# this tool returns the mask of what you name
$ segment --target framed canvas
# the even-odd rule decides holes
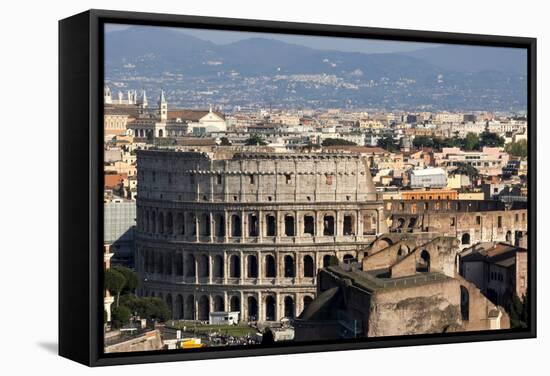
[[[110,11],[90,10],[59,22],[59,240],[59,355],[92,366],[527,338],[536,337],[536,255],[535,222],[536,171],[536,40],[531,38]]]

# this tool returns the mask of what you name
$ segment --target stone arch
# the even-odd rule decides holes
[[[164,234],[165,229],[164,226],[164,216],[163,212],[159,212],[158,215],[158,233],[160,234]]]
[[[230,311],[235,312],[240,312],[241,310],[240,303],[240,299],[238,296],[234,295],[230,297]]]
[[[250,278],[257,278],[258,276],[258,261],[256,256],[254,255],[248,255],[247,258],[247,277]]]
[[[198,320],[202,321],[206,321],[209,320],[209,310],[210,312],[209,305],[209,299],[207,295],[203,295],[199,298],[198,303]]]
[[[188,295],[185,299],[184,309],[184,313],[183,318],[187,320],[195,320],[195,299],[193,295]]]
[[[512,244],[512,233],[511,231],[507,231],[505,237],[505,239],[506,243]]]
[[[176,269],[176,275],[181,277],[181,275],[182,277],[184,272],[183,267],[183,256],[182,254],[178,252],[176,255],[175,259]]]
[[[460,303],[461,317],[463,321],[468,321],[469,319],[469,292],[467,288],[463,286],[460,286]]]
[[[215,227],[215,236],[220,237],[224,237],[225,235],[225,218],[223,214],[218,214],[214,217]]]
[[[176,319],[178,320],[183,318],[183,313],[184,315],[183,308],[183,298],[181,294],[176,295],[175,304],[173,315],[174,319]]]
[[[285,255],[283,260],[284,264],[284,277],[291,278],[295,277],[295,265],[293,256],[289,255]]]
[[[416,271],[419,272],[429,272],[430,270],[430,266],[431,258],[430,253],[426,250],[422,250],[420,254],[419,258],[417,261]]]
[[[271,295],[270,295],[265,298],[265,317],[266,321],[275,321],[276,319],[276,307],[275,298]]]
[[[314,265],[313,258],[309,255],[305,255],[303,258],[303,276],[309,278],[314,277],[315,270]]]
[[[166,252],[164,255],[164,274],[167,275],[172,275],[173,272],[172,268],[173,264],[172,259],[172,253],[170,252]]]
[[[229,269],[229,277],[232,278],[239,278],[241,277],[240,256],[236,255],[232,255],[230,256]]]
[[[157,225],[156,212],[153,210],[151,213],[151,233],[156,233],[157,229]]]
[[[185,235],[185,223],[184,214],[182,213],[178,213],[176,217],[176,230],[175,232],[179,235]]]
[[[351,213],[347,212],[349,213],[344,213],[343,217],[342,230],[343,235],[349,236],[350,235],[355,235],[356,221],[356,217],[354,213]]]
[[[273,255],[266,255],[265,258],[265,277],[268,278],[274,278],[277,276],[276,267],[276,263],[275,259]]]
[[[194,255],[190,254],[188,254],[187,256],[186,254],[185,267],[185,277],[195,277],[196,275],[196,266],[195,259]]]
[[[407,246],[403,244],[399,247],[399,248],[397,252],[397,257],[400,258],[404,257],[405,256],[410,253],[410,248]]]
[[[315,214],[311,212],[310,212],[303,214],[303,234],[308,234],[312,236],[316,235],[315,234]]]
[[[225,307],[224,300],[222,296],[216,295],[214,298],[214,311],[217,312],[221,312],[225,311]]]
[[[461,239],[461,244],[464,245],[469,245],[470,243],[470,234],[468,233],[463,233]]]
[[[277,232],[277,222],[276,217],[274,214],[270,213],[266,215],[266,236],[276,236]]]
[[[248,320],[251,321],[257,321],[258,319],[258,306],[257,299],[253,296],[249,296],[247,299],[247,304]]]
[[[241,219],[239,215],[233,214],[231,217],[231,236],[234,237],[240,237],[242,236]]]
[[[356,258],[351,254],[345,254],[342,259],[344,264],[350,263]]]
[[[201,278],[208,278],[210,273],[209,260],[208,256],[204,254],[199,257],[199,272],[198,276]]]
[[[286,296],[284,299],[284,317],[290,318],[294,318],[295,316],[295,308],[294,299],[290,296]]]
[[[156,269],[156,273],[161,274],[164,272],[164,260],[163,253],[161,252],[156,252],[156,258],[157,262],[156,264],[157,268]]]
[[[172,212],[168,212],[166,218],[166,230],[168,234],[173,234],[174,227],[173,224],[173,216]]]
[[[200,235],[203,236],[210,236],[211,234],[210,214],[206,213],[203,213],[200,217]]]
[[[163,129],[159,129],[158,132],[158,137],[162,138],[163,136],[164,138],[164,134]]]
[[[223,278],[224,276],[224,261],[222,256],[220,255],[215,255],[213,261],[213,276],[216,278]]]
[[[335,215],[331,213],[328,213],[323,216],[323,235],[327,236],[331,236],[335,235]]]
[[[295,236],[295,220],[294,215],[290,214],[286,214],[284,217],[284,232],[286,236]]]

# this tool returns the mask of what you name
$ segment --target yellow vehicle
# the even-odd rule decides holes
[[[180,347],[183,349],[187,349],[200,348],[205,347],[205,345],[201,343],[201,339],[199,338],[184,338],[180,343]]]

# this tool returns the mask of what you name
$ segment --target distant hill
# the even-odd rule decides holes
[[[525,65],[521,52],[517,50],[463,46],[444,46],[403,53],[366,54],[362,53],[320,50],[266,38],[250,38],[223,45],[219,45],[175,30],[159,27],[132,27],[127,29],[107,33],[105,41],[106,79],[120,87],[136,88],[147,87],[154,89],[163,85],[173,103],[204,107],[211,103],[224,103],[228,106],[245,106],[277,103],[287,106],[370,107],[463,109],[509,110],[524,109],[526,101],[526,83],[521,71]]]
[[[495,71],[517,74],[526,74],[527,70],[527,54],[525,49],[519,49],[495,47],[465,46],[462,45],[458,46],[445,46],[423,49],[405,53],[403,55],[419,59],[438,67],[448,70],[466,72]]]

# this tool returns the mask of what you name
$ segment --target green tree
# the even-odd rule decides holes
[[[330,146],[353,146],[358,145],[354,142],[343,139],[329,138],[323,140],[321,145],[325,147]]]
[[[478,150],[480,145],[480,140],[478,135],[474,133],[468,133],[465,138],[464,141],[464,149],[467,151]]]
[[[122,306],[115,307],[111,309],[111,323],[112,327],[116,329],[122,327],[123,325],[128,323],[132,315],[132,314],[129,308],[125,306],[121,305]]]
[[[511,328],[528,328],[529,310],[529,303],[528,296],[525,296],[522,301],[515,293],[509,306],[510,320]]]
[[[390,152],[394,152],[394,151],[398,150],[398,146],[393,138],[393,137],[388,135],[381,138],[377,141],[378,146]]]
[[[126,281],[123,289],[120,294],[134,293],[136,288],[139,287],[139,279],[136,273],[132,270],[128,268],[120,266],[116,266],[112,268],[123,275]]]
[[[125,295],[122,300],[124,305],[128,307],[131,311],[136,313],[140,317],[152,320],[155,320],[163,322],[171,318],[171,313],[166,303],[161,298],[145,297],[138,297],[131,295]]]
[[[245,145],[250,146],[266,146],[267,144],[263,139],[262,137],[256,134],[252,134],[245,142]]]
[[[434,145],[434,139],[430,137],[426,136],[416,136],[413,141],[413,145],[417,148],[429,147],[433,147]]]
[[[500,147],[504,146],[505,139],[499,136],[495,133],[487,132],[483,132],[480,136],[480,147]]]
[[[510,143],[505,146],[505,151],[512,155],[516,157],[525,158],[527,157],[528,153],[528,147],[527,140],[518,140],[520,141]]]
[[[453,172],[456,174],[467,175],[473,183],[478,177],[479,173],[477,169],[469,164],[467,163],[459,162],[457,163],[457,167]]]
[[[120,295],[124,288],[126,284],[126,279],[123,274],[116,270],[112,268],[105,271],[104,280],[104,285],[105,289],[109,290],[112,294],[116,295],[116,306],[119,306]]]
[[[232,145],[230,141],[229,141],[227,137],[222,137],[220,140],[220,145],[224,146],[228,146]]]

